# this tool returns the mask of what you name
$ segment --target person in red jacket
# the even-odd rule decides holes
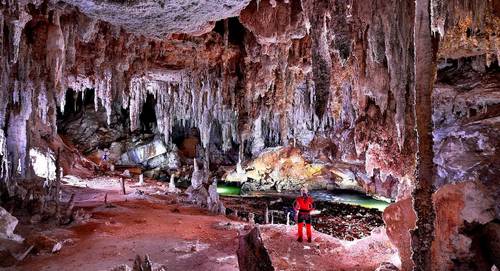
[[[294,203],[295,214],[295,220],[297,221],[298,229],[298,237],[297,241],[302,243],[303,239],[303,228],[304,222],[306,225],[307,239],[309,243],[312,242],[311,221],[311,211],[314,210],[314,203],[312,197],[308,195],[308,191],[306,187],[301,188],[301,196],[297,197]]]

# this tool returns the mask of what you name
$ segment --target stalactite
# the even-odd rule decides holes
[[[95,90],[95,96],[99,98],[101,104],[105,109],[107,117],[107,122],[109,126],[110,123],[111,116],[112,110],[111,106],[112,104],[112,90],[111,86],[112,74],[110,70],[106,70],[104,73],[102,78],[97,82],[97,86]]]
[[[41,119],[43,124],[47,124],[48,110],[49,106],[49,102],[47,96],[47,90],[44,83],[42,82],[38,90],[38,102],[37,106],[39,118]]]
[[[27,137],[27,133],[29,130],[27,126],[27,120],[31,117],[32,109],[32,96],[34,91],[32,81],[27,81],[29,82],[15,84],[13,103],[21,109],[17,113],[13,111],[10,112],[9,123],[7,130],[7,148],[11,156],[11,167],[10,172],[17,174],[22,177],[24,177],[28,169],[26,163],[29,147],[29,143]]]
[[[164,136],[164,142],[171,143],[171,135],[174,124],[179,123],[193,127],[197,127],[200,132],[200,137],[202,145],[205,149],[208,148],[210,137],[210,131],[214,121],[218,121],[222,127],[223,150],[229,150],[236,138],[237,116],[224,100],[221,91],[221,79],[215,75],[211,74],[196,75],[168,76],[169,71],[165,71],[164,79],[169,78],[167,81],[156,80],[148,76],[133,78],[131,81],[129,109],[130,113],[131,130],[137,129],[139,121],[138,119],[140,111],[148,93],[154,95],[157,100],[157,104],[155,110],[157,118],[158,129]]]
[[[46,64],[50,71],[51,77],[50,79],[53,85],[54,91],[59,92],[64,91],[64,87],[61,84],[63,73],[66,51],[65,41],[63,33],[61,29],[60,18],[59,14],[57,10],[53,12],[52,19],[52,23],[48,27],[47,33],[46,56]]]
[[[260,113],[259,115],[254,121],[253,129],[252,134],[252,139],[253,139],[252,144],[251,151],[252,149],[252,154],[256,155],[264,149],[265,145],[262,128],[262,116]]]
[[[411,29],[408,28],[413,24],[405,15],[411,11],[412,5],[394,5],[394,13],[398,15],[396,16],[397,24],[393,21],[385,23],[386,33],[390,33],[392,34],[385,36],[397,40],[392,42],[386,39],[386,52],[390,75],[390,86],[396,100],[396,109],[395,120],[397,132],[397,139],[398,145],[401,150],[405,141],[405,135],[406,91],[410,88],[411,76],[410,70],[411,63],[409,51],[411,46],[413,46],[413,41],[411,37]],[[396,12],[396,9],[403,9],[403,12]],[[390,30],[386,29],[391,25]]]
[[[10,53],[11,53],[10,58],[10,64],[12,64],[17,63],[19,54],[19,48],[21,40],[21,35],[24,28],[26,24],[32,17],[24,10],[23,6],[20,11],[17,19],[10,22],[11,26],[10,25],[11,37],[11,42],[9,45],[11,46]]]
[[[4,133],[3,129],[0,129],[0,178],[1,180],[5,180],[9,179],[9,163],[7,147],[7,140],[4,134]]]
[[[301,144],[306,145],[313,139],[314,133],[318,128],[319,121],[315,113],[315,106],[314,108],[315,98],[314,88],[306,80],[303,83],[295,88],[293,99],[293,104],[291,109],[288,113],[289,123],[291,123],[291,132],[294,139],[298,140]]]
[[[318,3],[310,4],[311,7],[308,11],[312,27],[311,35],[312,39],[312,72],[314,77],[316,92],[316,96],[315,111],[319,118],[321,119],[326,111],[326,105],[330,96],[332,61],[329,51],[328,30],[328,18],[327,14],[329,9],[327,1]]]

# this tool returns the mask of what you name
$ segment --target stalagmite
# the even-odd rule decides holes
[[[255,224],[255,214],[251,212],[248,214],[248,222],[251,224]]]
[[[224,214],[226,213],[226,209],[223,204],[219,197],[219,195],[217,191],[217,180],[215,179],[209,187],[208,192],[209,196],[207,200],[209,200],[207,202],[208,208],[211,212],[219,214]]]
[[[186,191],[188,195],[190,200],[198,205],[208,207],[214,207],[209,205],[208,204],[211,196],[203,184],[206,182],[208,177],[205,170],[201,171],[198,166],[195,158],[193,161],[194,165],[191,180],[191,184]]]
[[[170,177],[169,185],[167,189],[167,192],[170,193],[179,193],[180,191],[180,189],[176,188],[174,180],[175,178],[176,177],[172,174]]]
[[[120,178],[119,182],[120,182],[123,195],[126,195],[126,191],[125,180],[124,178]]]
[[[201,187],[205,180],[204,179],[204,172],[200,170],[196,161],[196,159],[193,159],[193,173],[191,179],[191,186],[193,189],[197,189]]]
[[[245,174],[245,170],[242,168],[241,161],[241,156],[239,156],[238,161],[236,165],[236,173],[241,174]]]

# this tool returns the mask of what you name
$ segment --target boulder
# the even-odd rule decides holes
[[[260,231],[258,227],[254,227],[248,234],[239,236],[239,246],[237,251],[237,255],[239,267],[240,271],[275,271],[270,256],[262,240]]]
[[[119,139],[127,137],[129,129],[127,128],[126,121],[120,113],[121,109],[119,105],[114,102],[111,107],[110,124],[107,123],[107,115],[103,107],[99,107],[97,111],[95,111],[92,105],[87,105],[86,108],[79,112],[70,112],[73,110],[65,110],[63,117],[58,121],[58,125],[66,136],[73,142],[78,149],[86,153],[93,151],[104,146],[108,146]]]
[[[23,241],[22,237],[14,233],[14,231],[18,223],[18,222],[17,218],[13,216],[3,208],[1,206],[0,209],[0,238],[13,240],[18,242],[22,242]]]
[[[177,169],[179,168],[181,164],[180,162],[180,158],[177,152],[178,151],[170,151],[158,156],[152,158],[146,161],[145,164],[148,168],[156,168],[160,167],[166,169]]]
[[[167,147],[161,139],[157,139],[145,144],[139,145],[129,150],[121,156],[120,160],[120,164],[147,164],[147,161],[151,159],[161,155],[167,152]]]
[[[8,267],[14,265],[20,261],[21,261],[33,250],[33,246],[26,246],[25,244],[17,242],[12,240],[4,239],[0,239],[0,266],[0,270],[4,270],[1,267]]]
[[[109,158],[113,163],[119,160],[124,151],[125,148],[123,143],[119,142],[112,142],[109,148]]]

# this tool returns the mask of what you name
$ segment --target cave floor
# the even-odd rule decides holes
[[[67,226],[51,227],[44,224],[31,225],[25,222],[18,226],[19,233],[26,236],[34,232],[40,233],[62,242],[62,249],[54,254],[48,251],[31,254],[22,262],[16,266],[4,270],[109,270],[121,264],[132,266],[136,255],[149,255],[154,264],[163,264],[170,270],[239,270],[236,254],[239,233],[244,233],[250,229],[247,223],[233,220],[222,215],[213,215],[202,209],[189,205],[182,200],[182,196],[157,193],[164,188],[164,184],[150,180],[140,187],[134,182],[127,182],[127,195],[122,195],[119,179],[102,177],[91,180],[69,181],[72,185],[64,185],[65,196],[75,192],[75,209],[83,210],[90,218],[75,222]],[[283,225],[265,225],[263,229],[263,236],[276,263],[278,269],[295,270],[332,270],[373,270],[380,262],[387,261],[397,262],[397,252],[390,246],[386,235],[381,233],[353,242],[341,241],[330,236],[314,231],[315,240],[312,245],[295,243],[295,227]],[[108,203],[104,204],[103,200],[106,193]]]

